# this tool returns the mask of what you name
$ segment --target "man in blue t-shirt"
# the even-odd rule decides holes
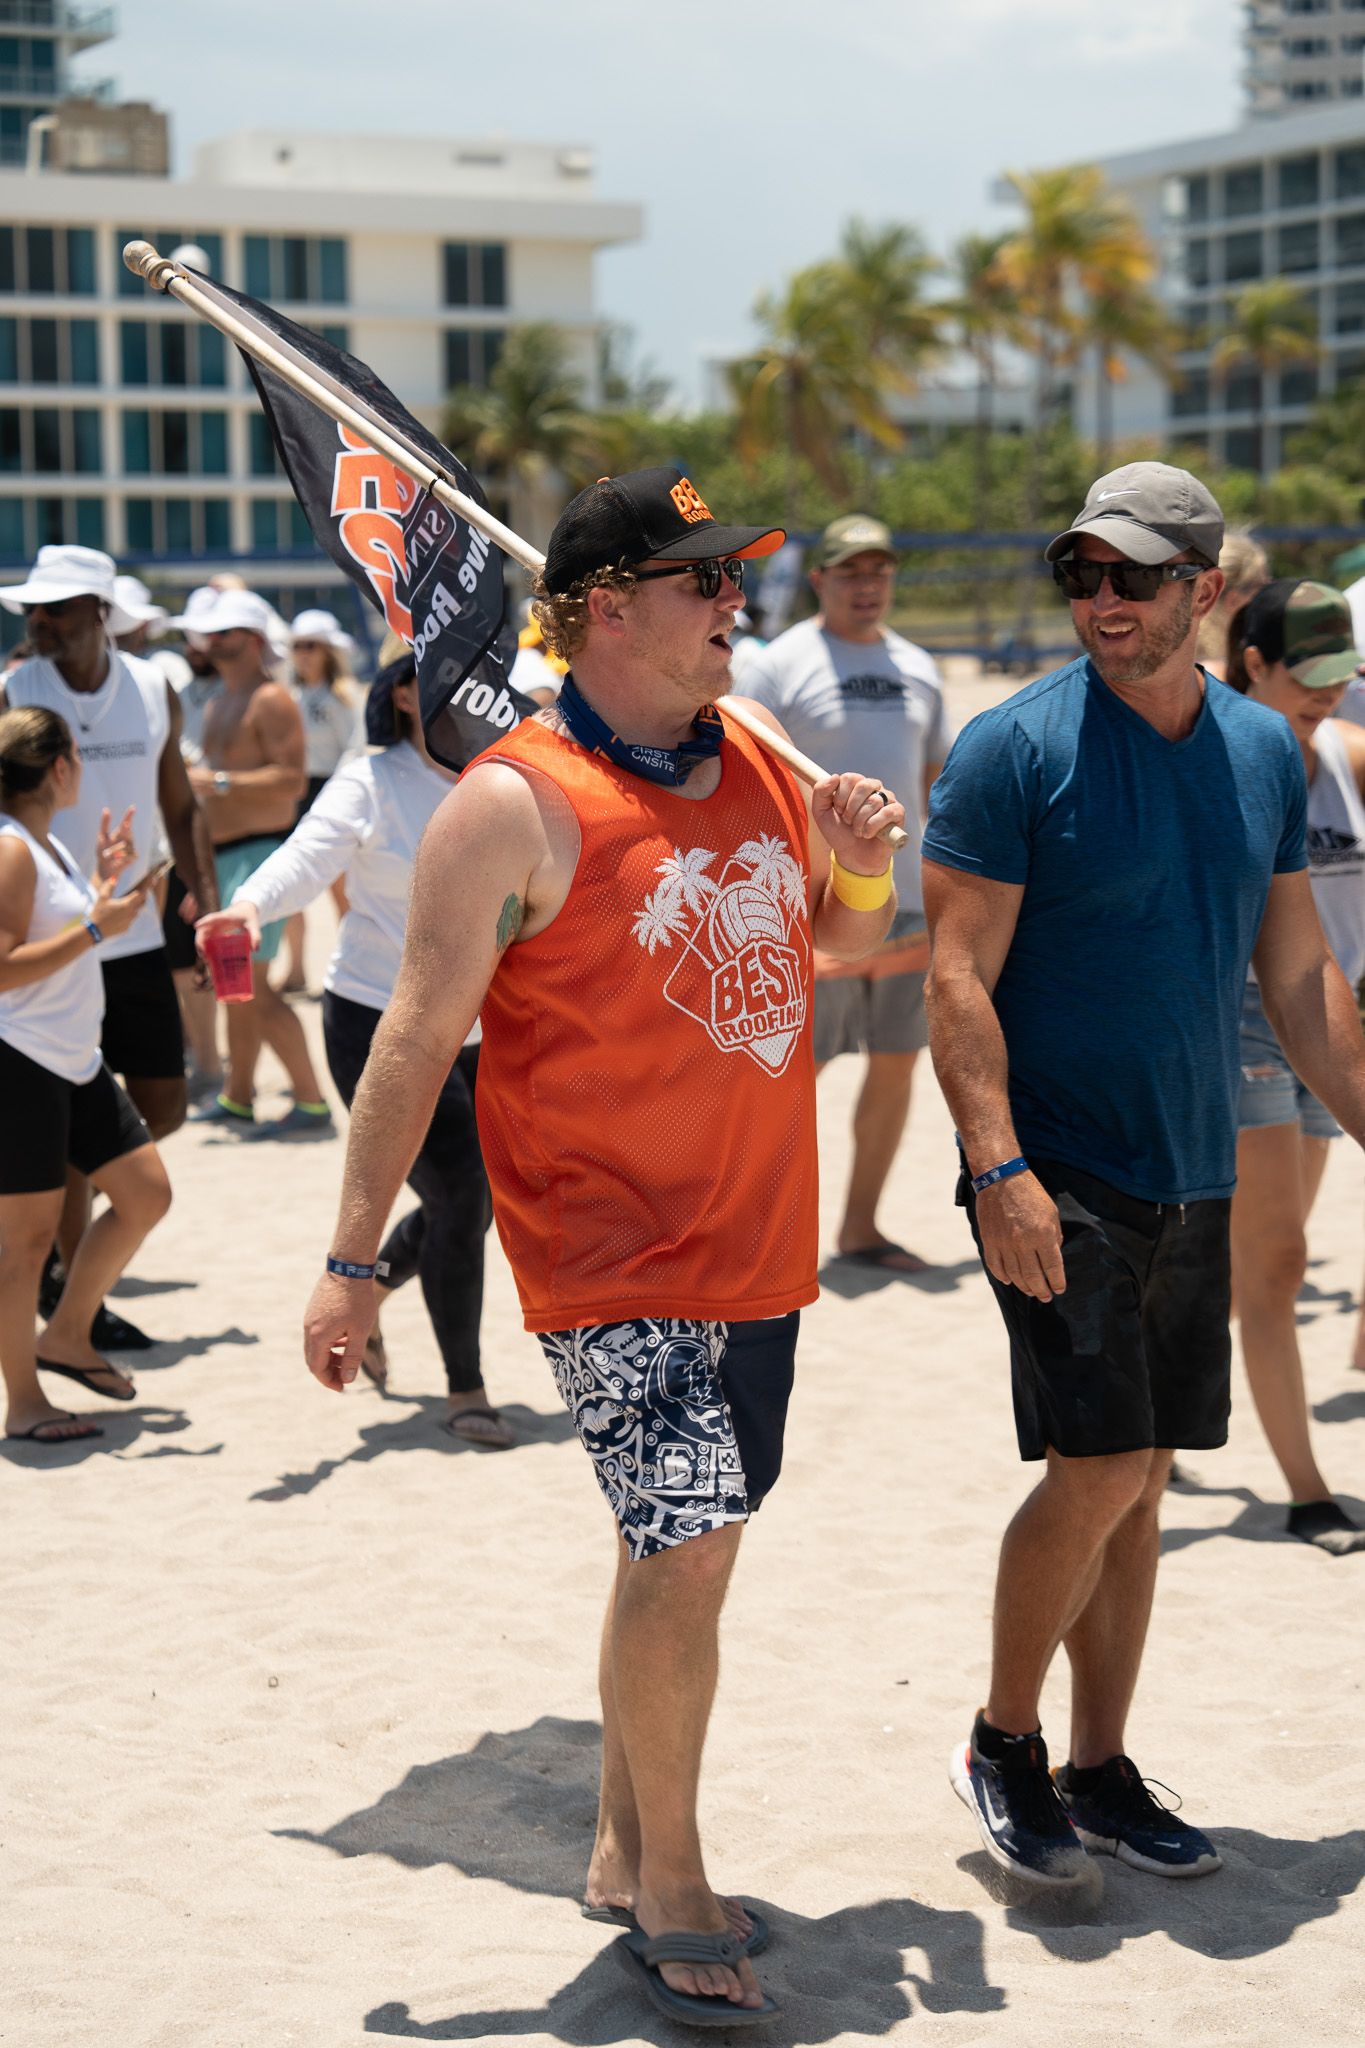
[[[1175,1449],[1225,1443],[1229,1398],[1228,1212],[1234,1179],[1240,1006],[1252,951],[1266,1011],[1296,1071],[1354,1137],[1365,1143],[1365,1053],[1353,996],[1325,946],[1306,878],[1304,778],[1297,744],[1285,722],[1209,677],[1194,661],[1199,626],[1220,595],[1221,512],[1209,492],[1185,471],[1140,461],[1099,479],[1076,522],[1047,548],[1086,655],[968,723],[936,782],[923,844],[925,904],[933,945],[929,1001],[933,1061],[957,1125],[964,1166],[959,1192],[1010,1336],[1015,1420],[1022,1457],[1047,1461],[1044,1477],[1010,1524],[999,1561],[990,1695],[951,1771],[996,1861],[1047,1884],[1083,1880],[1088,1848],[1166,1876],[1194,1876],[1220,1867],[1212,1842],[1152,1799],[1123,1745],[1156,1579],[1159,1504]],[[1041,1684],[1060,1642],[1072,1663],[1071,1759],[1051,1778],[1038,1720]]]

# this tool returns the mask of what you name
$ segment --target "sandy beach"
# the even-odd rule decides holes
[[[119,1290],[118,1305],[161,1341],[138,1359],[135,1405],[98,1404],[102,1442],[3,1448],[6,1776],[0,2040],[19,2048],[344,2048],[374,2040],[677,2044],[694,2037],[653,2015],[577,1907],[594,1814],[596,1632],[610,1556],[610,1523],[491,1238],[485,1333],[486,1381],[524,1440],[513,1453],[488,1456],[437,1431],[442,1376],[415,1287],[386,1311],[391,1388],[327,1395],[303,1369],[299,1317],[331,1232],[341,1144],[259,1146],[187,1128],[165,1147],[177,1202]],[[1098,2042],[1365,2043],[1365,1765],[1360,1614],[1365,1558],[1335,1560],[1283,1537],[1279,1485],[1238,1372],[1230,1447],[1190,1458],[1191,1480],[1168,1496],[1156,1618],[1130,1739],[1134,1755],[1219,1840],[1224,1871],[1180,1885],[1107,1863],[1084,1898],[1040,1906],[998,1878],[946,1781],[945,1759],[984,1693],[992,1580],[1000,1529],[1031,1481],[1014,1451],[1004,1338],[953,1196],[951,1124],[926,1062],[883,1221],[936,1265],[915,1283],[827,1262],[823,1298],[805,1317],[784,1479],[747,1534],[724,1630],[722,1686],[705,1772],[704,1827],[713,1880],[762,1903],[776,1937],[759,1971],[785,2016],[751,2037],[776,2044],[903,2040],[929,2048],[1087,2048]],[[1347,1370],[1362,1256],[1363,1164],[1346,1140],[1335,1144],[1316,1215],[1301,1332],[1324,1468],[1349,1505],[1365,1509],[1365,1377]],[[821,1082],[825,1241],[837,1216],[856,1067],[843,1060]],[[1065,1756],[1065,1672],[1052,1677],[1043,1726]],[[313,983],[319,982],[330,912],[314,912]]]

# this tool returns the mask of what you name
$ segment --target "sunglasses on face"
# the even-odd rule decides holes
[[[1103,562],[1070,556],[1053,564],[1054,580],[1071,602],[1095,598],[1106,579],[1115,597],[1125,601],[1143,603],[1154,600],[1164,584],[1191,580],[1205,572],[1204,566],[1196,563],[1179,563],[1150,566],[1127,561]]]
[[[62,600],[39,601],[25,604],[21,607],[24,618],[31,617],[34,612],[41,611],[49,617],[59,619],[68,615],[76,601],[73,597]]]
[[[713,599],[719,594],[723,578],[728,578],[737,590],[743,591],[745,563],[738,558],[712,559],[683,563],[658,569],[633,571],[637,580],[650,580],[670,576],[695,574],[699,592],[703,599]]]

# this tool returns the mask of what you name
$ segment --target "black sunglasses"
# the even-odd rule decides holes
[[[1152,601],[1166,583],[1192,580],[1206,571],[1206,565],[1195,563],[1179,563],[1150,566],[1126,561],[1104,562],[1069,556],[1052,564],[1054,580],[1070,600],[1094,599],[1106,578],[1115,597],[1125,601],[1143,603]]]
[[[70,597],[62,600],[42,600],[24,603],[20,608],[25,619],[39,610],[54,618],[60,618],[68,614],[76,600]]]
[[[714,599],[719,593],[724,576],[742,593],[744,580],[744,562],[738,558],[721,559],[710,558],[651,570],[632,570],[637,580],[652,580],[663,577],[690,574],[695,574],[700,595],[704,599]]]

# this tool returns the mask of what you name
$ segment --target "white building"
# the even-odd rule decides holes
[[[208,253],[211,274],[313,325],[369,364],[424,423],[438,429],[444,397],[454,384],[485,382],[512,323],[547,320],[566,330],[590,394],[599,324],[593,284],[596,251],[640,236],[641,209],[596,198],[589,151],[548,143],[247,132],[203,147],[188,178],[0,169],[0,565],[23,565],[41,542],[61,538],[102,546],[158,584],[190,585],[230,561],[285,606],[343,581],[318,555],[279,468],[244,365],[218,333],[127,271],[120,254],[127,239],[147,238],[164,254],[189,241]]]
[[[1355,102],[1340,102],[1249,124],[1234,131],[1106,159],[1102,166],[1112,185],[1126,196],[1161,253],[1158,290],[1190,339],[1179,360],[1183,378],[1175,384],[1136,362],[1112,393],[1117,437],[1187,441],[1232,465],[1269,471],[1282,461],[1286,436],[1306,423],[1316,398],[1365,375],[1365,120]],[[1316,323],[1320,359],[1280,371],[1264,394],[1250,369],[1216,377],[1210,367],[1212,344],[1229,323],[1237,294],[1253,281],[1286,277],[1299,287]],[[1093,363],[1085,363],[1074,378],[1074,417],[1081,433],[1096,430],[1097,395]],[[1258,447],[1258,403],[1265,400],[1266,447]]]
[[[1365,92],[1365,0],[1247,0],[1243,36],[1245,66],[1242,74],[1249,113],[1254,117],[1292,112],[1313,104],[1342,99],[1360,100]]]

